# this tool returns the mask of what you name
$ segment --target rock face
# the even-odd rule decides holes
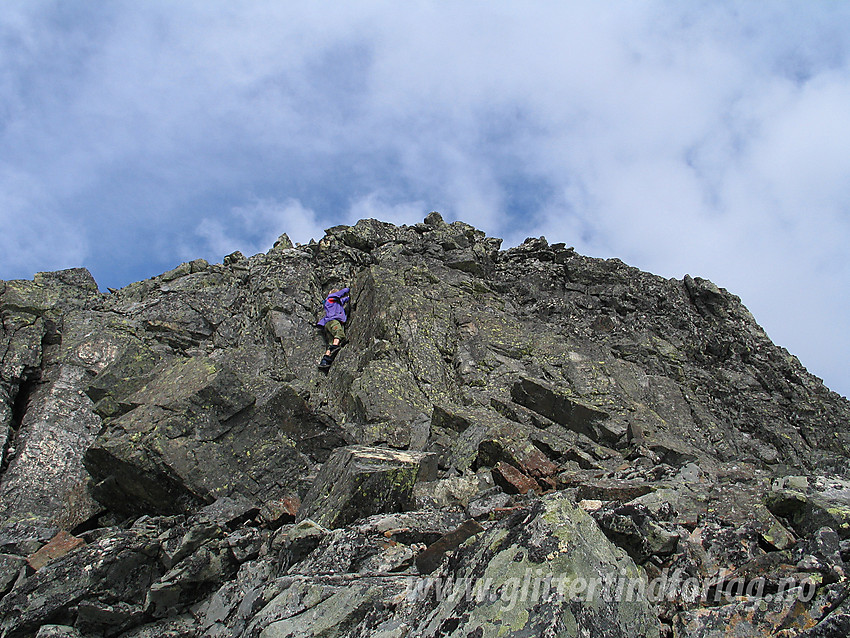
[[[295,247],[284,234],[271,251],[248,258],[234,252],[217,265],[198,260],[105,295],[83,268],[37,275],[32,281],[0,281],[0,636],[330,636],[399,638],[417,636],[844,636],[849,616],[847,565],[850,554],[850,406],[769,339],[737,297],[703,279],[666,280],[613,261],[589,258],[539,237],[502,252],[499,241],[461,222],[447,224],[434,212],[419,225],[398,227],[372,219],[329,229],[321,241]],[[328,372],[316,368],[326,343],[315,325],[325,292],[346,285],[352,288],[348,340]]]

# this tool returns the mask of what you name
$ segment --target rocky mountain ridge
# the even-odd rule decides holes
[[[850,402],[827,389],[784,349],[773,344],[738,298],[701,277],[667,280],[615,261],[590,258],[539,237],[507,250],[472,226],[430,214],[423,223],[400,227],[371,219],[329,229],[320,241],[294,246],[284,234],[268,253],[247,258],[236,252],[217,265],[198,260],[105,295],[84,268],[0,283],[0,444],[0,636],[592,636],[712,636],[726,630],[754,636],[843,636],[850,625],[844,559],[850,557]],[[348,342],[327,374],[315,366],[326,344],[314,324],[325,292],[344,284],[352,286]],[[446,595],[451,582],[479,589]]]

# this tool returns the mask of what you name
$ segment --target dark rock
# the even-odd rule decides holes
[[[282,499],[276,499],[264,503],[259,513],[261,518],[270,529],[278,529],[282,524],[294,522],[301,505],[301,501],[296,494]]]
[[[374,514],[402,511],[413,508],[413,489],[416,482],[436,479],[436,456],[432,454],[397,451],[361,446],[353,446],[340,449],[331,456],[317,477],[313,487],[305,497],[298,515],[298,520],[311,519],[327,527],[337,527],[350,523],[359,518]]]
[[[500,490],[494,493],[485,494],[470,503],[466,510],[470,517],[478,519],[492,515],[497,510],[506,508],[511,502],[511,497]]]
[[[175,565],[150,586],[145,599],[145,612],[157,618],[175,615],[186,610],[189,606],[216,589],[235,574],[236,568],[235,562],[225,543],[208,543],[203,545]]]
[[[273,545],[280,548],[278,561],[282,572],[291,566],[299,563],[312,553],[319,545],[324,538],[330,534],[329,530],[308,519],[306,519],[282,531],[275,539]]]
[[[239,497],[259,500],[274,496],[285,497],[294,495],[284,486],[293,484],[309,468],[309,460],[286,435],[280,423],[264,423],[257,414],[265,410],[265,401],[258,402],[250,389],[250,382],[234,374],[220,363],[210,359],[196,358],[167,367],[151,384],[133,394],[128,400],[141,406],[118,417],[86,454],[86,467],[99,482],[93,490],[97,498],[117,511],[167,513],[187,512],[221,496]]]
[[[813,627],[803,632],[797,634],[797,638],[843,638],[850,635],[850,614],[843,613],[830,616]]]
[[[829,527],[822,527],[808,538],[804,539],[794,547],[793,554],[797,567],[803,570],[815,570],[821,573],[827,583],[845,579],[846,566],[841,554],[840,539],[835,530]]]
[[[452,511],[412,511],[410,512],[371,516],[357,523],[356,528],[359,532],[368,535],[380,535],[408,545],[430,545],[457,528],[466,518],[462,512]]]
[[[259,508],[251,501],[244,497],[239,496],[235,497],[223,497],[218,499],[212,504],[201,509],[198,514],[198,518],[209,521],[223,528],[227,527],[232,529],[256,516],[259,512]]]
[[[77,614],[75,626],[83,635],[102,634],[117,635],[125,629],[139,625],[147,620],[142,605],[133,605],[121,602],[109,604],[99,601],[83,601],[77,607]]]
[[[416,565],[420,574],[429,574],[437,568],[448,553],[456,549],[462,543],[472,536],[484,531],[483,527],[474,520],[468,520],[455,530],[445,535],[432,544],[424,551],[416,555]]]
[[[533,237],[507,251],[478,229],[431,214],[420,224],[401,227],[371,219],[329,229],[321,240],[294,246],[285,234],[266,255],[229,254],[222,265],[190,260],[159,276],[102,295],[87,270],[73,268],[0,285],[0,636],[32,636],[52,625],[87,636],[217,636],[328,635],[393,638],[415,635],[657,635],[656,616],[670,633],[839,631],[843,621],[850,497],[850,405],[766,336],[739,298],[703,278],[666,279]],[[642,597],[560,601],[555,595],[504,609],[504,602],[415,596],[415,556],[472,517],[485,529],[447,553],[431,577],[492,578],[504,597],[529,568],[597,579],[608,593],[621,566],[631,585],[648,587],[663,574],[680,573],[711,594],[742,578],[778,593],[784,579],[811,579],[814,599],[747,610],[745,600],[669,597],[650,607]],[[315,324],[325,293],[344,284],[351,287],[347,341],[327,375],[315,369],[326,342]],[[24,561],[62,530],[87,543],[33,572]],[[600,522],[565,503],[574,498]]]
[[[126,531],[81,548],[50,563],[19,584],[0,601],[0,628],[4,637],[13,638],[30,635],[52,618],[71,615],[82,600],[105,602],[122,601],[131,604],[142,604],[149,584],[158,580],[161,571],[155,560],[159,547],[155,537],[133,531]]]
[[[269,562],[253,561],[242,565],[235,579],[226,583],[212,596],[199,607],[197,613],[203,635],[218,638],[242,635],[246,624],[270,601],[265,596],[267,583],[272,577],[273,567]]]
[[[719,635],[732,635],[744,638],[758,638],[777,635],[780,630],[790,630],[795,635],[799,632],[812,626],[815,621],[808,612],[806,608],[799,604],[794,592],[787,596],[779,596],[771,599],[756,597],[744,601],[716,607],[683,612],[676,617],[673,627],[673,636],[677,638],[705,637]]]
[[[26,560],[19,556],[4,554],[0,554],[0,598],[7,593],[19,578],[21,574],[26,568]]]
[[[647,508],[637,505],[609,505],[593,511],[592,515],[608,538],[617,545],[625,549],[635,562],[642,564],[652,556],[665,556],[675,552],[678,545],[679,537],[676,533],[666,530],[655,521]]]
[[[620,501],[627,502],[650,493],[653,489],[652,485],[642,481],[634,481],[619,479],[584,479],[577,485],[576,498],[580,500],[588,499],[608,501]]]
[[[608,414],[583,400],[558,390],[545,382],[523,377],[512,386],[511,393],[513,400],[570,429],[585,435],[597,442],[602,441],[617,443],[620,438],[620,434],[605,427],[604,422],[609,418]]]
[[[164,619],[138,627],[121,634],[121,638],[192,638],[199,635],[199,630],[198,623],[192,615],[188,614],[184,614],[176,617]]]

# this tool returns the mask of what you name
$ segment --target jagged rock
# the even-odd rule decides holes
[[[616,599],[617,578],[642,579],[633,562],[604,537],[588,515],[573,507],[563,495],[553,493],[538,500],[529,509],[504,520],[455,553],[440,576],[453,579],[463,589],[467,583],[478,588],[482,595],[435,596],[434,581],[422,580],[410,595],[418,599],[411,623],[411,632],[417,636],[461,635],[496,635],[500,628],[515,635],[581,635],[590,631],[607,636],[658,636],[658,624],[650,605],[640,596],[628,601]],[[568,605],[559,596],[555,578],[567,579],[559,583]],[[583,588],[578,583],[595,589],[582,601]]]
[[[84,268],[35,275],[32,281],[0,282],[0,622],[2,636],[33,635],[46,623],[71,627],[85,636],[241,636],[310,634],[389,638],[469,631],[563,635],[622,635],[630,612],[634,632],[655,635],[653,612],[669,627],[708,632],[725,624],[741,632],[748,617],[765,631],[781,616],[796,630],[807,615],[826,632],[840,627],[846,608],[832,605],[846,584],[850,405],[769,340],[738,298],[704,278],[666,279],[537,238],[500,252],[500,240],[433,212],[420,224],[399,227],[372,219],[328,229],[324,238],[296,247],[284,234],[268,253],[247,257],[233,252],[219,264],[191,260],[162,275],[102,295]],[[591,573],[604,564],[632,566],[584,513],[554,503],[581,498],[615,540],[642,562],[641,584],[677,570],[714,591],[744,575],[777,590],[783,578],[812,578],[818,595],[790,612],[780,605],[749,617],[737,601],[662,600],[652,612],[644,603],[517,605],[492,624],[494,605],[406,597],[417,554],[471,517],[486,529],[449,552],[441,567],[456,576],[490,574],[508,577],[523,566]],[[315,368],[326,341],[314,323],[328,289],[351,286],[348,341],[326,375]],[[33,573],[24,561],[63,529],[87,543]],[[510,465],[525,479],[526,494],[506,494],[493,482]],[[378,447],[367,467],[358,469],[351,445]],[[573,564],[560,545],[579,548],[587,562]]]
[[[813,627],[801,633],[797,634],[797,638],[843,638],[850,634],[850,614],[843,613],[833,615],[824,620]]]
[[[471,518],[479,519],[493,515],[497,511],[507,508],[511,502],[511,496],[499,490],[493,493],[486,493],[470,503],[466,510],[468,514]]]
[[[126,399],[140,406],[118,417],[86,454],[86,466],[98,482],[93,491],[97,498],[117,511],[172,513],[190,510],[221,496],[249,498],[257,503],[268,498],[291,498],[297,495],[293,487],[310,466],[309,458],[286,432],[295,428],[289,421],[308,411],[296,394],[286,389],[278,389],[258,400],[263,390],[251,385],[252,381],[233,373],[225,364],[212,359],[192,358],[167,366],[153,381]],[[279,423],[264,416],[273,402]],[[328,430],[317,420],[316,435]],[[298,436],[309,434],[306,427]]]
[[[382,512],[393,512],[411,509],[413,505],[413,487],[419,481],[427,481],[436,479],[436,456],[432,454],[396,451],[363,446],[350,446],[338,450],[328,459],[310,491],[305,497],[298,515],[298,520],[309,518],[324,526],[332,528],[350,523],[359,518]]]
[[[176,564],[151,585],[147,593],[144,604],[146,612],[154,617],[160,618],[174,615],[187,609],[189,605],[198,601],[204,594],[212,592],[225,581],[232,577],[236,570],[235,560],[229,550],[226,543],[210,542],[204,544]]]
[[[252,501],[244,497],[237,496],[236,498],[228,497],[219,498],[212,504],[201,509],[198,514],[199,519],[211,522],[222,528],[233,528],[244,522],[248,521],[259,513],[258,509]]]
[[[146,616],[141,605],[135,605],[122,602],[113,602],[109,604],[99,601],[88,601],[83,601],[77,606],[76,613],[75,627],[85,636],[90,635],[118,635],[124,629],[137,626],[147,620]]]
[[[24,569],[26,565],[26,560],[21,557],[7,554],[0,554],[0,597],[6,594],[16,582]]]
[[[100,541],[90,544],[48,564],[20,583],[0,601],[0,630],[5,638],[15,638],[31,635],[50,619],[72,614],[81,601],[112,603],[119,601],[138,606],[143,602],[149,584],[159,578],[162,569],[155,560],[159,547],[155,536],[135,530],[118,532]]]
[[[221,638],[242,635],[244,628],[257,612],[269,602],[264,596],[266,590],[265,586],[273,575],[274,567],[267,561],[252,561],[242,565],[235,579],[225,584],[212,596],[200,606],[197,613],[202,635],[214,638]]]
[[[371,537],[355,529],[344,529],[338,528],[330,530],[319,539],[318,546],[303,559],[289,568],[286,573],[310,576],[314,574],[335,573],[360,573],[363,564],[387,548],[387,544],[384,538]]]
[[[822,490],[815,488],[808,489],[804,492],[786,489],[774,490],[766,499],[766,503],[771,512],[777,516],[787,519],[793,528],[801,535],[809,535],[824,526],[832,527],[842,538],[850,538],[850,482],[835,478],[832,485]]]
[[[576,498],[582,500],[587,499],[592,500],[615,501],[631,501],[652,492],[652,485],[642,481],[633,481],[621,479],[581,479],[577,485]],[[562,476],[561,481],[569,485]]]
[[[280,583],[281,593],[257,614],[244,634],[264,638],[297,638],[313,636],[356,635],[358,626],[376,624],[372,616],[381,606],[381,602],[400,596],[405,592],[405,580],[383,577],[371,577],[351,579],[335,579],[331,577],[311,579],[291,577]],[[379,616],[386,616],[390,613],[386,611]]]
[[[274,540],[273,546],[279,547],[279,562],[281,571],[285,571],[292,565],[299,563],[317,548],[323,539],[330,534],[329,530],[309,519],[305,519],[282,531]]]
[[[420,574],[431,574],[440,564],[448,552],[455,550],[462,543],[472,536],[485,530],[476,520],[468,520],[455,530],[443,536],[416,556],[416,565]]]
[[[82,638],[82,634],[78,630],[73,627],[62,625],[42,625],[39,629],[34,638]]]
[[[528,378],[522,378],[512,386],[511,393],[513,400],[570,429],[585,435],[597,442],[603,441],[616,444],[623,433],[606,427],[609,416],[605,411],[599,409],[585,401],[557,389],[544,382]]]
[[[673,627],[673,638],[707,638],[720,635],[732,635],[744,638],[759,638],[778,635],[780,630],[788,630],[794,635],[813,626],[815,621],[805,608],[799,604],[794,591],[787,596],[779,596],[773,599],[754,597],[748,600],[712,608],[683,612],[676,617]]]
[[[276,529],[286,523],[290,523],[294,522],[301,505],[301,502],[297,495],[284,498],[271,500],[264,503],[259,513],[262,520],[272,529]]]
[[[79,391],[87,374],[86,369],[76,366],[63,365],[50,367],[42,376],[39,384],[27,399],[30,406],[22,420],[16,443],[16,453],[2,477],[0,488],[0,510],[3,514],[1,526],[6,527],[20,521],[33,526],[42,525],[71,530],[91,517],[101,509],[88,492],[90,478],[83,466],[83,457],[101,428],[101,421],[92,411],[91,401]]]
[[[818,571],[823,575],[825,583],[845,579],[846,564],[842,558],[839,537],[835,530],[829,527],[822,527],[810,537],[800,542],[794,547],[793,554],[797,568],[804,570]]]
[[[458,527],[466,518],[462,512],[454,511],[413,511],[409,512],[372,516],[357,523],[356,528],[359,532],[369,535],[380,535],[407,545],[429,545],[435,542]]]
[[[440,509],[456,507],[462,509],[467,507],[470,501],[478,495],[482,488],[482,480],[477,474],[469,474],[463,476],[451,477],[433,482],[425,482],[417,483],[414,487],[414,498],[417,509]]]
[[[541,492],[540,487],[537,482],[524,474],[515,467],[500,460],[493,469],[493,476],[495,483],[508,493],[519,494],[525,494],[531,492]]]
[[[121,638],[188,638],[197,635],[197,622],[193,616],[188,614],[165,619],[136,628],[121,634]]]
[[[84,544],[83,540],[75,537],[64,531],[60,531],[55,537],[28,558],[27,562],[32,569],[37,571],[51,561],[61,557],[67,554],[78,547]]]
[[[675,552],[679,541],[678,535],[661,527],[654,519],[647,508],[637,505],[609,505],[594,510],[591,514],[611,541],[626,550],[633,560],[639,564],[643,563],[652,556],[666,556]]]

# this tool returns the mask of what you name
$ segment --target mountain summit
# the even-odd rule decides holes
[[[264,636],[713,636],[722,630],[745,636],[844,636],[850,626],[845,559],[850,557],[850,402],[828,389],[783,348],[773,344],[738,298],[699,276],[668,280],[612,260],[591,259],[541,237],[507,250],[472,226],[431,213],[420,224],[399,227],[372,219],[329,229],[320,241],[296,246],[284,234],[267,254],[226,256],[221,265],[195,259],[159,276],[104,294],[84,268],[37,274],[33,280],[0,281],[0,443],[0,636]],[[328,344],[316,323],[329,292],[350,287],[345,342],[326,371],[316,367]]]

